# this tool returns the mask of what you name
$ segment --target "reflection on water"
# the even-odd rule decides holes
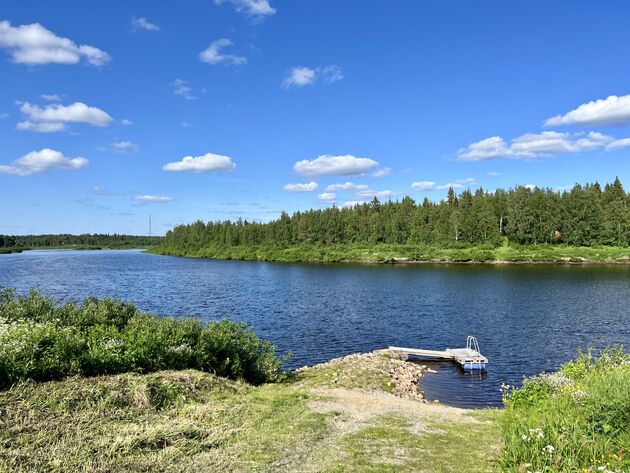
[[[438,400],[443,403],[458,407],[468,408],[501,407],[501,401],[500,382],[497,382],[497,376],[491,371],[465,371],[455,363],[447,361],[424,361],[419,363],[425,365],[433,371],[425,374],[420,381],[420,386],[424,392],[425,398],[429,401]]]
[[[205,322],[225,318],[249,323],[260,336],[271,340],[281,352],[294,352],[288,368],[312,364],[351,353],[371,351],[393,345],[437,350],[465,346],[467,335],[477,335],[482,353],[489,358],[488,375],[480,379],[464,374],[452,363],[437,364],[438,375],[428,375],[421,384],[428,398],[461,405],[500,405],[500,384],[519,384],[524,376],[552,370],[575,355],[578,348],[601,348],[611,344],[630,344],[630,265],[551,266],[547,265],[363,265],[279,264],[259,262],[221,261],[160,256],[125,250],[121,251],[34,251],[0,256],[0,284],[22,291],[38,286],[43,293],[63,300],[82,299],[91,294],[118,298],[136,303],[141,309],[165,315],[194,316]]]

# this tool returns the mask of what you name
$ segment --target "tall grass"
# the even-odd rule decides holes
[[[91,375],[193,368],[234,379],[240,378],[255,384],[279,379],[284,359],[276,356],[274,346],[268,341],[260,339],[246,325],[224,320],[205,325],[193,319],[180,320],[143,313],[133,305],[116,300],[89,297],[79,304],[72,302],[61,304],[34,291],[24,295],[18,295],[12,290],[3,288],[0,292],[0,389],[8,387],[20,380],[30,379],[40,381],[58,379],[77,374]]]
[[[505,392],[506,411],[503,421],[504,448],[501,460],[502,471],[527,472],[630,472],[630,357],[620,348],[614,348],[605,351],[595,359],[591,353],[581,355],[575,360],[564,365],[557,373],[540,375],[526,380],[522,388]]]

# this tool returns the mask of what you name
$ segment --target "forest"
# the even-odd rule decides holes
[[[258,246],[284,248],[301,245],[429,245],[446,248],[462,248],[473,246],[495,247],[505,243],[517,245],[554,245],[627,247],[630,243],[630,197],[618,178],[602,187],[599,183],[577,185],[565,191],[520,186],[506,190],[498,189],[490,193],[481,188],[474,191],[465,190],[458,194],[451,187],[446,198],[435,203],[425,197],[420,203],[407,196],[398,201],[381,202],[377,199],[349,208],[333,207],[294,213],[291,217],[284,211],[278,219],[265,223],[246,221],[197,222],[187,225],[180,225],[168,232],[158,248],[162,253],[191,254],[205,247],[249,247]]]
[[[0,249],[25,248],[52,248],[75,247],[97,248],[142,247],[156,244],[160,241],[162,237],[157,237],[139,236],[119,234],[83,234],[79,235],[65,234],[23,235],[4,235],[0,234]]]

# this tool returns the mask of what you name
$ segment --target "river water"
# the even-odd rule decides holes
[[[448,362],[430,364],[439,373],[426,376],[421,384],[428,398],[463,407],[500,406],[500,384],[519,384],[523,377],[554,369],[575,355],[578,349],[601,348],[615,343],[630,346],[630,266],[618,265],[393,265],[295,264],[205,260],[152,255],[136,250],[100,251],[30,251],[19,254],[0,255],[0,285],[23,291],[35,286],[45,294],[62,300],[81,299],[89,295],[113,297],[136,303],[141,309],[162,315],[193,316],[205,321],[227,318],[251,324],[259,336],[270,339],[281,352],[294,352],[288,368],[312,364],[350,353],[369,351],[391,345],[437,349],[465,346],[466,335],[476,335],[484,355],[490,360],[486,376],[469,376]]]

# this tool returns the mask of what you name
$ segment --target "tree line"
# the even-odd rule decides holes
[[[321,245],[350,244],[425,244],[451,247],[486,244],[495,246],[504,241],[520,245],[548,244],[629,246],[630,242],[630,197],[618,178],[602,187],[597,183],[578,185],[566,191],[520,186],[506,190],[498,189],[489,193],[481,187],[475,191],[465,190],[458,195],[450,188],[446,198],[435,203],[426,198],[418,203],[408,196],[396,201],[381,202],[377,199],[348,208],[333,207],[294,213],[291,217],[284,211],[278,219],[265,223],[243,220],[234,221],[196,222],[186,225],[179,225],[168,232],[160,246],[164,249],[171,249],[184,252],[212,246],[256,246],[260,245],[285,247],[304,244]]]
[[[153,237],[118,234],[83,234],[79,235],[65,234],[23,235],[0,235],[0,248],[9,248],[20,247],[24,248],[43,247],[56,247],[75,246],[98,247],[122,247],[147,246],[158,243],[163,237]]]

